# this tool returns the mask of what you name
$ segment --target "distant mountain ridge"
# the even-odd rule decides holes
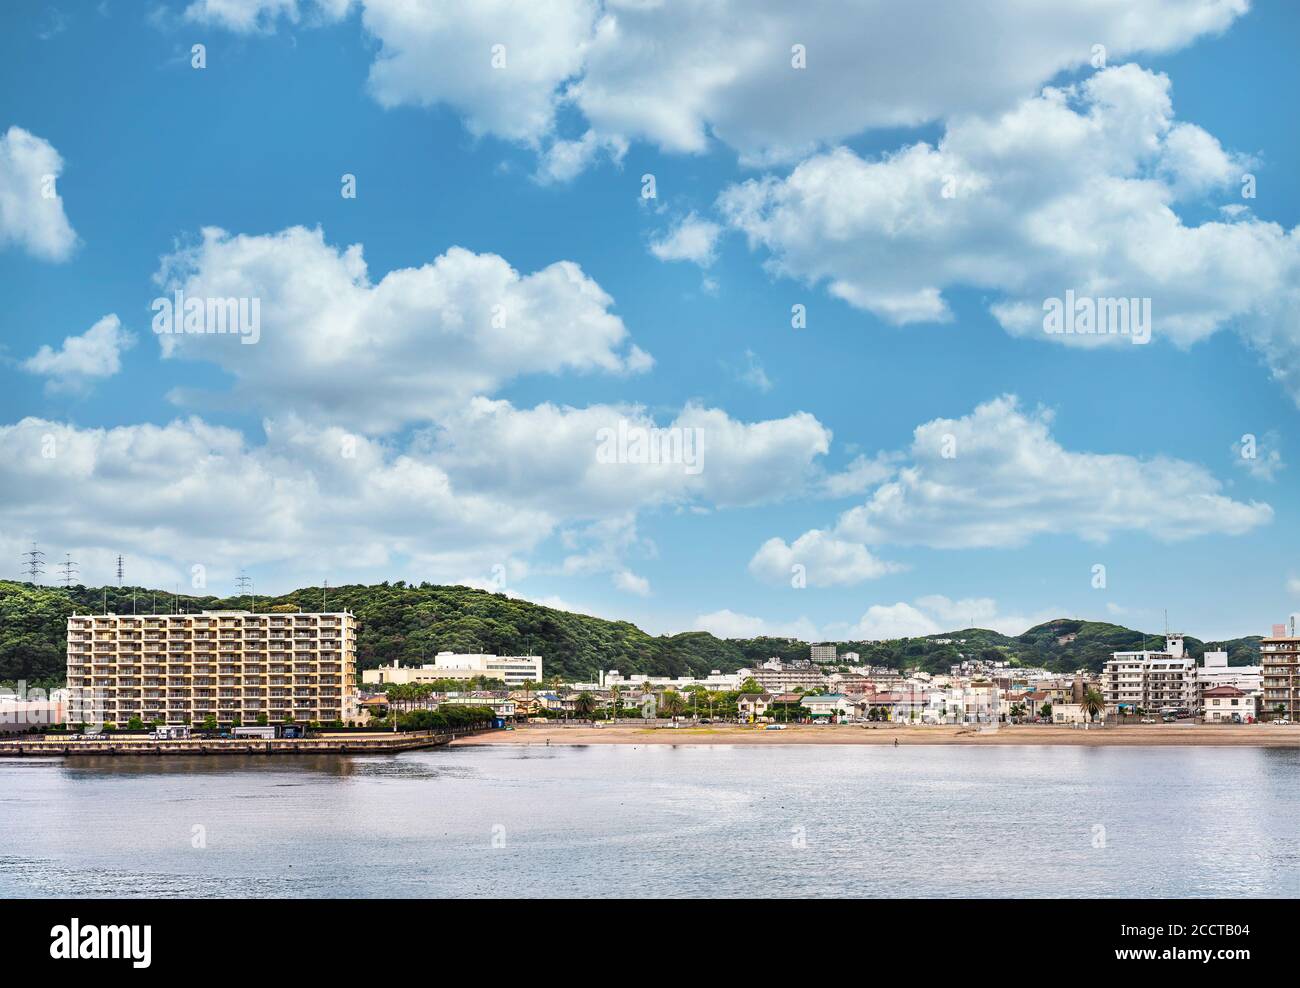
[[[714,668],[728,673],[775,656],[785,659],[809,658],[809,643],[785,638],[720,639],[705,631],[653,637],[630,623],[577,614],[475,588],[398,583],[301,588],[285,595],[256,598],[256,610],[320,610],[324,591],[327,610],[352,610],[359,619],[358,664],[363,670],[396,660],[418,664],[442,650],[512,654],[531,652],[543,655],[545,675],[591,681],[601,669],[656,675],[704,675]],[[24,681],[47,686],[62,684],[65,672],[66,618],[72,613],[152,611],[250,608],[250,598],[180,595],[133,587],[52,587],[0,580],[0,682]],[[1058,618],[1013,637],[977,628],[879,643],[856,641],[837,642],[841,652],[857,651],[863,663],[944,672],[964,656],[1070,672],[1082,668],[1097,671],[1113,651],[1163,647],[1164,638],[1111,624]],[[1220,643],[1234,665],[1257,663],[1259,635]],[[1188,653],[1199,657],[1207,646],[1197,638],[1185,638]]]

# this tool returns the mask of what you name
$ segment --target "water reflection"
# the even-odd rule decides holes
[[[1294,849],[1294,821],[1300,813],[1300,751],[1279,749],[1151,748],[740,746],[596,746],[443,748],[395,755],[135,759],[17,760],[0,763],[0,895],[638,896],[1113,896],[1300,896],[1300,857]]]

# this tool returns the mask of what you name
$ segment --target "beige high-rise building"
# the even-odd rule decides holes
[[[199,614],[141,615],[75,615],[68,618],[67,680],[70,689],[93,690],[102,703],[103,720],[123,726],[133,717],[170,724],[200,724],[210,715],[227,725],[237,717],[246,725],[254,725],[263,714],[269,723],[347,721],[356,717],[356,618],[350,613],[252,613],[245,611],[205,611]]]
[[[1260,714],[1274,720],[1284,718],[1294,721],[1300,718],[1300,637],[1297,633],[1296,621],[1293,616],[1286,624],[1273,625],[1271,637],[1261,639],[1260,648],[1264,693]]]

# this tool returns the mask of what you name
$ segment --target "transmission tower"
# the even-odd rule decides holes
[[[246,596],[250,598],[250,610],[255,611],[255,605],[254,586],[252,578],[241,572],[237,580],[238,596]]]
[[[65,561],[58,566],[61,571],[60,580],[66,588],[70,588],[74,583],[79,582],[80,577],[78,569],[78,563],[72,560],[70,554],[65,554]]]
[[[123,556],[119,554],[117,557],[116,566],[116,570],[117,582],[120,590],[123,582],[124,570],[124,560]]]
[[[31,550],[22,554],[24,560],[23,567],[31,583],[38,584],[40,576],[44,575],[44,561],[45,553],[39,550],[36,542],[33,542]]]

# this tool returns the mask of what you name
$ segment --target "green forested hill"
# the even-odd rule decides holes
[[[415,664],[441,650],[518,654],[531,651],[544,656],[546,675],[591,680],[600,668],[657,675],[707,674],[711,669],[730,671],[771,657],[808,658],[808,644],[797,640],[768,638],[723,640],[703,631],[653,637],[629,623],[576,614],[465,587],[398,583],[327,588],[326,609],[354,611],[360,623],[358,658],[362,669],[399,659]],[[73,612],[139,612],[249,607],[248,598],[181,596],[139,588],[54,588],[0,580],[0,683],[23,679],[34,685],[56,685],[64,680],[66,617]],[[1040,625],[1014,638],[981,628],[882,643],[842,642],[841,651],[857,651],[867,663],[944,672],[964,654],[968,657],[1000,659],[1067,672],[1080,668],[1098,669],[1113,650],[1156,646],[1164,639],[1110,624],[1062,619]],[[257,609],[320,610],[323,590],[315,586],[277,597],[257,598]],[[1232,664],[1246,664],[1258,659],[1257,637],[1225,642]],[[1188,651],[1199,657],[1205,646],[1199,639],[1187,638]]]

